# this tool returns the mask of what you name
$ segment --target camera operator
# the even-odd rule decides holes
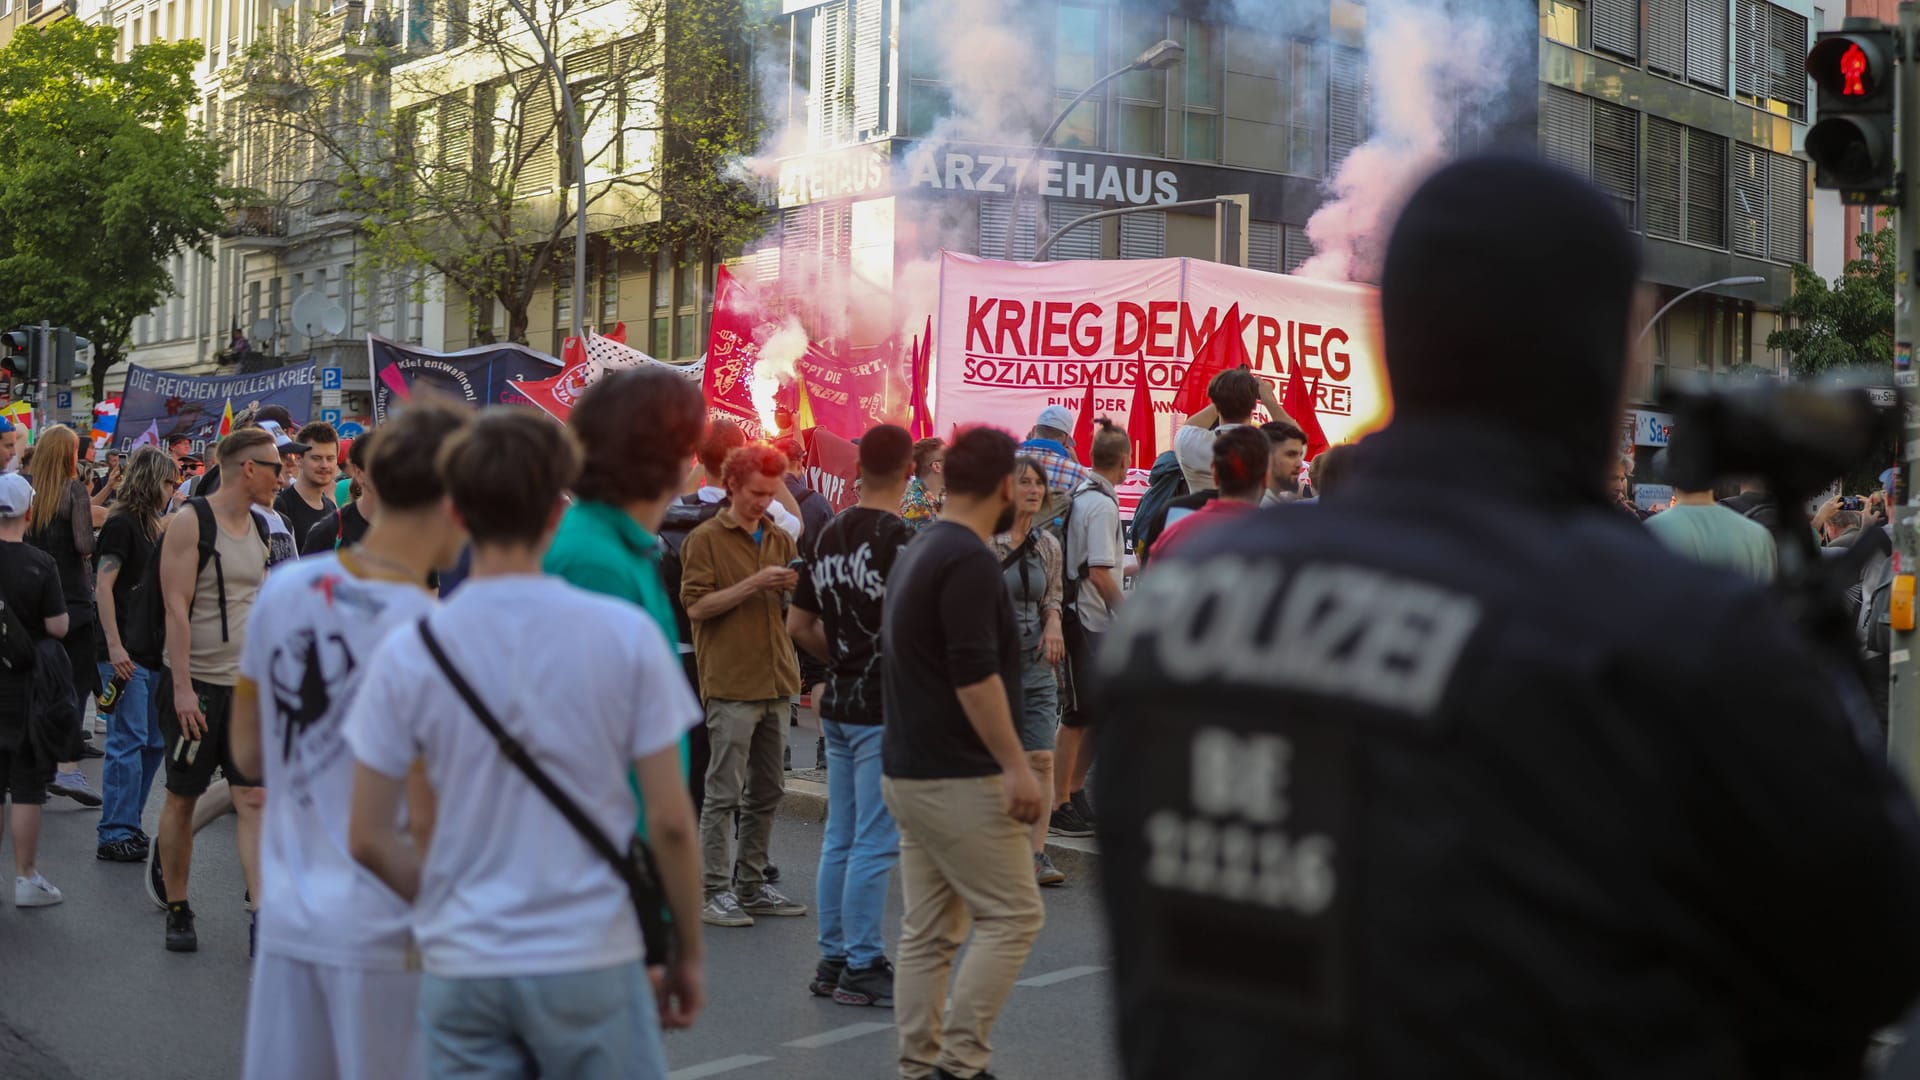
[[[1144,575],[1100,656],[1101,713],[1111,721],[1096,774],[1105,897],[1116,956],[1121,1057],[1129,1077],[1719,1077],[1856,1075],[1869,1034],[1898,1016],[1920,986],[1920,831],[1907,797],[1864,737],[1864,711],[1756,584],[1696,567],[1664,549],[1605,494],[1636,312],[1637,247],[1610,199],[1585,182],[1530,158],[1485,158],[1449,165],[1419,188],[1397,221],[1385,257],[1381,310],[1394,419],[1354,449],[1350,482],[1312,509],[1282,508],[1198,538]],[[1489,362],[1484,328],[1500,326],[1500,363]]]

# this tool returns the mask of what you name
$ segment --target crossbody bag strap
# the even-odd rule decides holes
[[[505,730],[448,657],[430,628],[426,617],[417,623],[420,636],[430,655],[456,692],[494,738],[505,757],[518,768],[594,850],[615,869],[622,881],[633,887],[631,862],[563,790],[559,788],[531,757],[522,743]]]

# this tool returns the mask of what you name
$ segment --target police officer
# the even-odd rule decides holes
[[[1100,658],[1109,731],[1098,769],[1105,890],[1117,960],[1122,1056],[1129,1077],[1719,1077],[1857,1075],[1868,1033],[1897,1017],[1920,986],[1920,834],[1906,794],[1868,742],[1862,712],[1758,587],[1678,561],[1603,497],[1635,320],[1636,244],[1604,194],[1530,158],[1454,163],[1421,186],[1394,227],[1383,271],[1382,316],[1395,419],[1355,449],[1349,479],[1319,507],[1284,507],[1203,537],[1145,574]]]

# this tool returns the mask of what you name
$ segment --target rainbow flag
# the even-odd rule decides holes
[[[217,433],[219,437],[224,437],[232,433],[234,426],[234,416],[230,397],[226,402]]]
[[[0,410],[0,416],[4,416],[14,427],[26,433],[28,443],[31,444],[33,436],[33,409],[26,401],[18,401]]]

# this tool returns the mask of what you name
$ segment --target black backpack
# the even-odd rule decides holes
[[[1129,539],[1135,551],[1139,551],[1148,525],[1156,514],[1174,499],[1190,494],[1184,473],[1173,451],[1165,451],[1156,458],[1150,472],[1148,486],[1136,505],[1129,533]]]
[[[158,670],[166,663],[165,605],[160,584],[160,572],[165,536],[164,531],[129,601],[122,636],[130,657],[142,666]],[[215,564],[217,596],[221,617],[223,642],[230,640],[224,579],[216,546],[217,527],[211,506],[205,498],[195,496],[187,501],[182,511],[191,510],[196,516],[199,528],[196,574],[204,570],[210,560]],[[271,561],[270,531],[264,519],[250,510],[248,515]],[[197,590],[188,610],[200,600]]]
[[[695,528],[718,514],[727,502],[702,503],[696,494],[686,494],[670,504],[660,530],[662,549],[660,571],[674,614],[680,644],[687,647],[680,650],[684,668],[697,693],[697,673],[690,647],[692,643],[691,623],[680,598],[682,567],[681,553],[687,538]]]

